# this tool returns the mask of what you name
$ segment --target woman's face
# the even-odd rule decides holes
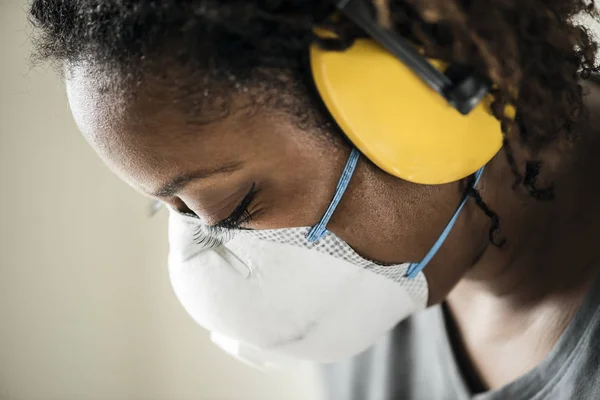
[[[209,123],[195,124],[184,110],[175,93],[164,85],[154,84],[149,78],[135,94],[109,89],[98,77],[80,67],[72,70],[67,81],[69,100],[75,120],[88,141],[112,170],[137,190],[151,197],[159,199],[182,211],[193,212],[206,224],[212,225],[224,220],[237,208],[253,188],[256,193],[247,208],[252,217],[243,227],[258,229],[310,226],[318,222],[329,205],[350,151],[344,144],[323,137],[323,133],[299,127],[294,118],[280,112],[248,106],[235,107],[244,103],[243,94],[234,100],[231,114]],[[371,164],[363,156],[347,190],[328,227],[364,257],[384,263],[419,262],[438,237],[458,205],[464,189],[464,182],[437,186],[415,185],[388,175]],[[489,246],[488,238],[489,221],[474,205],[469,203],[442,249],[424,271],[430,285],[430,304],[441,300]]]

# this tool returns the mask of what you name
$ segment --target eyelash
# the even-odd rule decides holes
[[[199,225],[195,230],[193,236],[195,243],[204,247],[210,248],[219,246],[225,243],[230,240],[233,236],[233,231],[229,230],[224,230],[216,234],[207,230],[207,226],[203,225]]]
[[[247,223],[252,220],[253,215],[248,209],[258,192],[255,183],[253,183],[251,189],[241,202],[228,217],[219,222],[214,225],[199,225],[194,232],[194,239],[198,244],[210,247],[218,246],[226,242],[232,238],[234,231],[242,229],[242,225]]]
[[[214,225],[206,227],[210,230],[237,230],[242,229],[241,226],[251,220],[253,216],[248,210],[248,209],[257,194],[256,185],[257,184],[253,183],[250,190],[240,203],[228,217]]]

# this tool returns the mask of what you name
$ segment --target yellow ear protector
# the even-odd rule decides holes
[[[440,62],[424,58],[410,42],[395,33],[380,26],[373,15],[369,0],[337,0],[336,5],[341,11],[369,35],[372,39],[359,39],[346,51],[328,51],[315,44],[310,49],[312,74],[317,88],[327,108],[352,143],[377,166],[390,174],[411,182],[423,184],[441,184],[460,180],[474,173],[488,162],[502,147],[502,135],[499,121],[491,115],[489,107],[491,101],[489,81],[458,66],[447,66]]]

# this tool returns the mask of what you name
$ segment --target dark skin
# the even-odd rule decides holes
[[[424,271],[430,290],[429,305],[446,301],[460,341],[464,343],[465,368],[479,380],[482,388],[497,388],[511,382],[538,364],[550,351],[574,315],[600,265],[596,251],[600,217],[594,210],[600,199],[597,155],[600,145],[593,135],[587,135],[571,150],[548,149],[540,157],[546,163],[539,181],[556,184],[556,200],[542,203],[519,190],[510,190],[514,179],[502,151],[489,163],[478,189],[487,203],[500,216],[502,230],[509,243],[503,250],[492,246],[488,239],[490,221],[471,200],[465,208],[446,243]],[[82,66],[72,69],[67,81],[70,104],[77,122],[85,137],[114,172],[136,189],[184,211],[194,212],[204,223],[213,224],[227,217],[254,183],[259,193],[249,208],[254,217],[245,227],[256,229],[308,226],[317,223],[329,204],[349,152],[349,147],[324,140],[317,134],[304,131],[285,114],[251,106],[242,93],[234,100],[234,112],[226,118],[200,125],[190,122],[178,105],[176,94],[149,76],[134,97],[125,89],[105,90],[106,80]],[[388,264],[420,260],[433,244],[461,200],[465,181],[436,187],[412,184],[386,174],[363,158],[328,228],[350,244],[362,256]],[[600,108],[600,88],[587,82],[586,102],[591,110]],[[214,174],[180,186],[159,190],[180,175],[199,175]],[[520,167],[532,155],[515,145],[515,154]]]

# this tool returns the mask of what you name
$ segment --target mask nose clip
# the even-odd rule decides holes
[[[327,226],[330,220],[345,192],[353,175],[360,156],[360,152],[357,149],[353,148],[336,188],[335,194],[327,210],[321,219],[319,223],[313,226],[308,233],[306,238],[310,243],[314,243],[320,240],[328,233]]]

